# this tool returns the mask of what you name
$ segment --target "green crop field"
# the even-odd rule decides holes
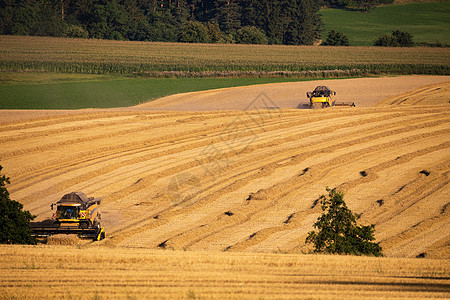
[[[8,83],[0,84],[0,109],[70,109],[123,107],[136,105],[142,102],[148,101],[171,94],[204,90],[229,87],[301,80],[294,78],[171,78],[161,79],[149,78],[145,79],[139,78],[119,78],[100,76],[92,76],[88,78],[59,78],[60,82],[53,78],[40,81],[39,79],[47,74],[23,74],[28,78],[25,80],[7,81]],[[0,72],[0,78],[10,74]]]
[[[324,40],[330,30],[334,30],[345,33],[348,37],[352,46],[371,46],[376,38],[383,34],[390,34],[397,29],[408,32],[413,35],[414,42],[424,42],[433,43],[437,41],[446,44],[450,44],[450,2],[444,3],[414,3],[399,5],[392,5],[379,7],[367,13],[362,13],[357,11],[336,9],[324,9],[321,12],[325,26],[325,30],[322,36]]]
[[[397,48],[375,47],[324,47],[302,46],[261,45],[201,44],[162,43],[72,39],[41,37],[11,36],[0,36],[0,70],[32,70],[89,74],[119,74],[158,77],[271,77],[275,76],[292,77],[324,77],[331,74],[321,71],[343,71],[347,74],[332,72],[331,76],[358,76],[370,74],[434,74],[445,75],[449,73],[450,59],[450,52],[443,48]]]

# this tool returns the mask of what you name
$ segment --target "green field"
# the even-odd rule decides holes
[[[362,13],[357,11],[336,9],[325,9],[320,12],[322,15],[325,26],[325,30],[322,36],[324,40],[331,29],[345,33],[348,37],[352,46],[371,46],[376,38],[383,34],[391,34],[393,30],[398,30],[406,31],[413,35],[414,42],[424,42],[433,43],[437,41],[446,44],[450,44],[450,2],[444,3],[415,3],[400,5],[392,5],[379,7],[367,13]]]
[[[292,81],[298,81],[302,79],[276,78],[177,78],[159,79],[119,78],[98,76],[98,81],[95,77],[87,78],[66,78],[59,82],[53,78],[41,81],[35,78],[35,82],[41,82],[38,84],[31,82],[32,75],[27,74],[31,79],[5,83],[0,85],[0,109],[71,109],[124,107],[131,106],[171,94],[237,86]],[[41,78],[45,73],[36,75]]]

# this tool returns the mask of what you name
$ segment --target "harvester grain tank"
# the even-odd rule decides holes
[[[307,92],[307,97],[309,98],[310,102],[308,106],[310,108],[324,108],[336,106],[346,106],[355,107],[354,102],[341,102],[339,103],[335,101],[334,97],[337,93],[326,86],[317,86],[313,92]]]
[[[32,235],[36,237],[46,237],[57,234],[75,234],[82,238],[89,238],[95,240],[100,240],[105,238],[105,234],[104,229],[101,225],[101,215],[98,209],[101,202],[101,198],[87,197],[83,192],[73,192],[63,196],[58,202],[51,204],[51,208],[53,211],[56,205],[56,212],[54,213],[52,218],[41,222],[32,222],[31,225]]]

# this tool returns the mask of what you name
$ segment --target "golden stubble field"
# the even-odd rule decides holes
[[[50,205],[67,192],[82,191],[89,196],[103,197],[101,208],[107,239],[94,245],[21,247],[17,246],[0,246],[2,297],[32,297],[27,291],[41,297],[89,298],[132,297],[220,298],[225,295],[232,298],[314,297],[409,298],[449,297],[450,220],[449,216],[450,124],[448,84],[441,84],[390,98],[376,106],[365,107],[371,97],[360,97],[360,107],[305,110],[291,108],[273,109],[278,100],[267,92],[251,97],[242,97],[248,110],[162,111],[147,107],[105,110],[57,111],[2,111],[0,160],[4,173],[11,178],[11,198],[19,201],[40,220],[51,216]],[[358,221],[363,224],[376,224],[376,240],[381,242],[386,258],[368,258],[301,255],[309,251],[303,242],[321,211],[316,201],[327,187],[343,190],[348,207],[360,216]],[[364,92],[355,80],[350,87]],[[431,94],[435,95],[432,100],[420,101]]]

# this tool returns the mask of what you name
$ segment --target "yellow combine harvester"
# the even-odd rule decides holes
[[[56,234],[75,234],[82,238],[89,238],[94,240],[101,240],[105,238],[104,228],[100,224],[101,216],[98,207],[101,202],[101,198],[87,197],[83,192],[73,192],[63,196],[59,201],[51,205],[51,209],[53,210],[56,204],[56,211],[53,215],[52,219],[48,219],[42,222],[32,222],[31,225],[32,235],[36,237],[47,237]]]
[[[346,106],[355,107],[355,106],[354,102],[350,103],[340,102],[342,103],[336,103],[333,96],[336,95],[336,92],[331,90],[326,86],[317,86],[313,92],[307,92],[307,97],[310,99],[309,108],[323,108],[337,106]]]

